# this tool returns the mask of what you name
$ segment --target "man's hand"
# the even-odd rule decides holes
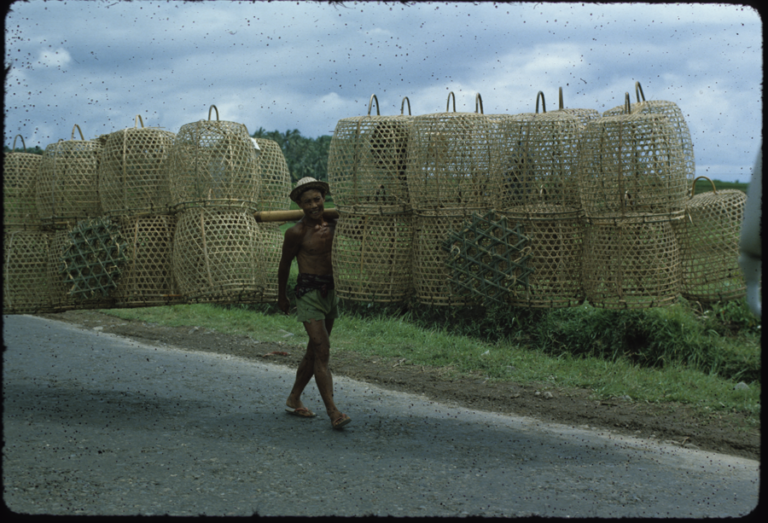
[[[286,298],[288,297],[279,297],[278,300],[278,307],[284,314],[288,315],[289,313],[290,305],[290,301]]]

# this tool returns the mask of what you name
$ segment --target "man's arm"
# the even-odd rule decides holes
[[[286,289],[292,261],[297,255],[301,247],[302,238],[302,234],[298,225],[288,229],[285,233],[281,257],[278,268],[278,308],[284,313],[288,315],[290,304],[286,294]]]

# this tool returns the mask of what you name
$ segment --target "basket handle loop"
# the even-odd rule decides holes
[[[137,114],[135,118],[135,123],[134,127],[136,128],[137,127],[139,123],[141,123],[141,127],[144,128],[144,125],[143,120],[140,114]]]
[[[211,112],[214,108],[216,112],[216,121],[219,121],[219,113],[217,108],[215,105],[211,105],[210,109],[209,107],[209,112],[208,119],[210,122],[211,118]]]
[[[563,88],[561,87],[559,87],[559,110],[560,110],[564,109],[563,94]]]
[[[639,103],[641,102],[641,98],[642,96],[642,101],[645,102],[645,98],[641,85],[639,81],[635,81],[635,87],[637,102]]]
[[[380,116],[379,105],[379,103],[376,95],[372,94],[369,101],[368,114],[369,117],[371,115],[372,105],[375,99],[376,103],[377,116]]]
[[[536,101],[536,114],[538,114],[539,110],[539,99],[541,99],[542,105],[542,112],[546,114],[546,109],[544,93],[540,90],[537,94]]]
[[[452,96],[453,98],[453,110],[454,114],[456,111],[455,100],[455,96],[454,92],[450,91],[448,96],[446,108],[446,112],[449,112],[450,102]]]
[[[83,139],[84,141],[84,137],[82,132],[78,124],[75,124],[72,130],[71,137],[73,141],[75,138],[75,129],[77,129],[80,135],[82,141]]]
[[[479,114],[484,114],[482,99],[480,93],[476,93],[475,106],[475,113],[478,113],[478,107],[479,109]]]
[[[700,176],[695,178],[693,182],[692,187],[691,197],[695,196],[695,191],[696,181],[702,178],[705,179],[711,183],[713,192],[715,195],[717,192],[714,182],[712,180],[705,176]]]
[[[404,97],[401,103],[401,115],[405,114],[404,113],[404,106],[406,101],[408,102],[409,116],[411,115],[411,107],[410,102],[408,96]]]
[[[625,92],[625,101],[624,106],[625,114],[627,114],[627,115],[631,113],[631,109],[630,96],[628,92]]]
[[[16,149],[15,145],[16,143],[16,139],[20,137],[21,137],[23,149],[26,154],[26,148],[23,136],[20,134],[19,134],[15,136],[14,139],[11,151],[12,152]]]

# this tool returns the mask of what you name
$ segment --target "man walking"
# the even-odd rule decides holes
[[[336,220],[323,218],[325,197],[330,191],[327,183],[307,177],[298,181],[290,196],[304,212],[303,219],[286,231],[278,271],[278,306],[283,313],[288,314],[290,305],[286,295],[286,288],[292,260],[297,259],[299,271],[296,290],[298,320],[303,323],[309,338],[307,351],[299,365],[294,385],[286,402],[286,411],[299,417],[315,417],[314,413],[304,406],[300,397],[309,380],[314,377],[334,429],[339,429],[351,422],[350,418],[338,410],[333,399],[333,388],[331,372],[328,368],[330,345],[329,337],[336,317],[338,300],[335,294],[331,256]]]

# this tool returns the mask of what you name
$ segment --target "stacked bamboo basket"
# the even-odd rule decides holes
[[[12,152],[4,154],[3,172],[3,314],[17,314],[43,312],[53,310],[49,294],[48,255],[52,233],[44,228],[38,215],[35,196],[36,182],[43,156],[27,153],[23,137],[17,135],[14,139],[12,151],[16,150],[16,140],[21,137],[23,152]]]
[[[339,297],[355,301],[400,302],[410,296],[413,283],[411,276],[411,259],[413,219],[406,174],[411,121],[409,100],[405,97],[401,104],[401,116],[380,116],[377,96],[371,95],[367,116],[342,119],[337,124],[329,150],[328,177],[334,203],[339,213],[334,239],[332,256],[336,291]],[[375,100],[377,115],[370,115]],[[406,101],[409,108],[409,115],[403,114]]]

